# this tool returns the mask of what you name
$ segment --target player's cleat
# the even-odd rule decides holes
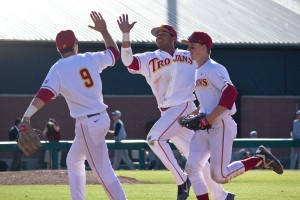
[[[187,179],[183,184],[178,186],[177,200],[186,200],[188,198],[191,185],[191,183],[188,177]]]
[[[283,172],[283,167],[278,159],[273,155],[272,154],[267,148],[262,145],[260,145],[254,156],[257,157],[261,157],[263,159],[262,163],[262,167],[266,168],[270,168],[271,169],[278,174],[282,174]]]
[[[228,193],[226,199],[224,200],[234,200],[235,196],[236,195],[232,193]]]

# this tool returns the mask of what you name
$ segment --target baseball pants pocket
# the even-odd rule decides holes
[[[105,112],[100,113],[102,114],[86,119],[88,120],[87,125],[88,123],[89,134],[93,142],[97,143],[105,137],[109,131],[110,121],[108,114]]]

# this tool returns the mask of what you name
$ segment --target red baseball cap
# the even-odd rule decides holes
[[[156,27],[151,30],[152,35],[156,37],[157,36],[157,32],[160,31],[164,31],[170,33],[172,37],[176,37],[177,39],[177,33],[175,29],[170,25],[161,25],[160,27]]]
[[[187,40],[182,40],[181,42],[185,44],[188,44],[188,42],[197,42],[195,43],[205,44],[207,48],[212,48],[212,38],[205,32],[194,32],[192,35],[187,38]]]
[[[74,44],[77,40],[73,31],[71,30],[63,30],[59,32],[56,37],[56,46],[58,51],[61,51],[65,49],[74,45]]]

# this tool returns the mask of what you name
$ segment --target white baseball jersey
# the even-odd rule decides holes
[[[41,87],[52,91],[56,95],[62,94],[65,98],[69,108],[71,117],[75,118],[95,113],[99,113],[105,110],[108,106],[103,103],[102,86],[102,82],[99,75],[107,66],[113,66],[115,62],[113,54],[110,50],[105,50],[105,51],[89,53],[79,54],[58,60],[51,68]],[[69,76],[65,76],[66,73]]]
[[[196,70],[196,87],[195,92],[200,104],[200,112],[210,114],[213,110],[218,104],[222,95],[222,93],[226,88],[227,84],[232,84],[231,79],[230,81],[229,75],[225,67],[211,59],[209,59],[206,63]],[[235,114],[236,110],[235,103],[231,110],[226,109],[226,111],[221,114],[218,118]]]
[[[199,177],[198,172],[202,167],[208,158],[210,158],[210,164],[211,174],[213,174],[213,179],[219,183],[226,183],[231,179],[245,172],[242,162],[238,161],[229,165],[231,158],[233,140],[236,136],[237,130],[236,124],[231,116],[236,112],[235,103],[231,110],[227,109],[221,114],[217,118],[212,125],[212,129],[208,130],[200,130],[195,133],[191,142],[190,153],[186,166],[186,170],[189,174],[191,180],[194,180],[195,177]],[[232,84],[227,71],[225,67],[211,59],[208,60],[208,61],[196,70],[196,87],[195,92],[200,104],[200,112],[210,114],[218,104],[222,95],[228,84]],[[200,188],[200,194],[206,194],[207,192],[204,179],[200,178],[197,183],[192,181],[192,185],[195,189]]]
[[[187,175],[180,167],[167,141],[170,139],[180,152],[182,152],[187,158],[189,154],[189,148],[194,132],[179,125],[178,118],[182,116],[187,115],[197,109],[194,103],[195,97],[193,94],[195,87],[195,74],[197,65],[190,57],[190,52],[188,51],[176,49],[173,56],[166,52],[157,49],[155,52],[148,52],[140,54],[134,54],[138,61],[139,70],[132,70],[128,68],[129,72],[145,76],[147,82],[150,86],[156,98],[157,102],[159,108],[168,108],[164,110],[161,109],[161,116],[157,121],[150,131],[147,136],[147,141],[151,149],[159,158],[166,167],[168,169],[172,172],[175,181],[177,185],[183,184],[187,179]],[[206,183],[210,190],[213,197],[218,200],[226,198],[227,194],[224,190],[221,185],[212,180],[209,171],[210,168],[208,160],[204,166],[203,173]]]
[[[128,68],[131,73],[138,74],[145,76],[147,83],[150,85],[154,95],[155,95],[157,101],[158,107],[169,107],[195,100],[193,93],[194,89],[194,85],[189,82],[195,79],[195,73],[196,65],[190,57],[189,51],[184,50],[176,49],[173,56],[166,52],[165,51],[157,50],[153,52],[147,52],[140,54],[135,54],[135,56],[139,62],[139,71],[133,70]]]
[[[109,199],[116,199],[125,200],[126,197],[119,181],[112,168],[108,154],[107,145],[105,141],[105,136],[109,130],[110,120],[106,110],[107,106],[103,103],[102,84],[99,74],[108,66],[113,66],[115,62],[114,54],[109,49],[104,51],[98,52],[79,54],[58,60],[51,68],[41,88],[47,89],[53,92],[55,96],[62,94],[65,98],[69,108],[71,117],[76,118],[75,131],[75,136],[74,141],[68,153],[66,161],[67,165],[69,182],[72,200],[85,199],[85,189],[86,177],[84,163],[87,160],[97,179],[103,187]],[[97,114],[92,116],[86,116],[91,114]]]

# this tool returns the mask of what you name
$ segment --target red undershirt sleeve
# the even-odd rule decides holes
[[[53,92],[47,89],[43,88],[41,88],[38,92],[35,97],[39,98],[40,99],[46,104],[51,100],[54,96]]]
[[[115,58],[115,62],[116,61],[120,58],[120,54],[118,50],[111,46],[110,45],[107,49],[111,50]]]
[[[130,69],[137,71],[139,70],[139,64],[138,59],[134,56],[133,55],[133,60],[131,64],[128,66],[126,66]]]
[[[218,105],[223,106],[230,110],[231,110],[232,107],[238,95],[238,93],[234,86],[230,84],[227,84],[227,86],[223,92]]]

